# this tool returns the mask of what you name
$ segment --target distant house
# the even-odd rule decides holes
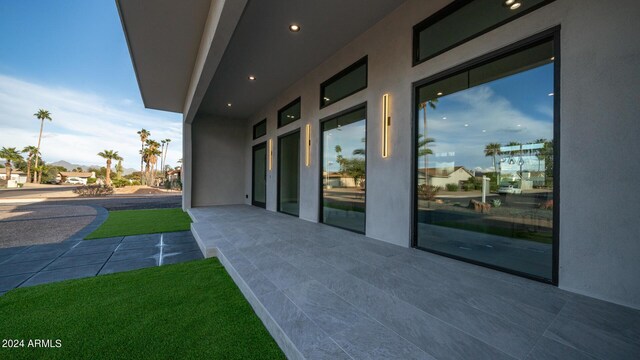
[[[181,180],[181,168],[175,168],[177,169],[167,171],[167,180],[172,181],[177,180]]]
[[[448,184],[452,184],[459,185],[461,181],[465,181],[474,176],[474,175],[462,166],[456,166],[452,168],[428,168],[427,170],[428,184],[434,186],[444,188]],[[418,184],[425,184],[425,169],[418,169]]]
[[[14,170],[11,172],[11,176],[9,180],[13,180],[20,184],[23,184],[27,182],[27,174],[24,172],[20,170]],[[2,171],[0,174],[0,179],[3,180],[7,180],[6,177],[5,169],[2,169]]]
[[[77,178],[82,184],[86,185],[89,178],[95,178],[95,172],[59,172],[55,180],[59,183],[64,183],[75,182]]]

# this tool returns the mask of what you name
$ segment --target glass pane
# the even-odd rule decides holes
[[[279,139],[279,148],[278,153],[279,159],[278,163],[279,169],[279,211],[289,214],[299,216],[299,184],[300,160],[299,156],[300,142],[300,132],[296,132]]]
[[[346,73],[338,75],[338,78],[332,79],[321,85],[321,95],[322,93],[321,104],[322,107],[329,105],[342,99],[362,89],[366,88],[367,84],[367,60],[365,59],[351,66],[354,68],[348,68]]]
[[[417,242],[420,247],[524,273],[551,280],[553,257],[553,196],[554,70],[552,41],[539,45],[420,88],[418,105],[417,174],[418,217]]]
[[[256,139],[265,135],[266,135],[266,118],[255,125],[254,124],[253,131],[253,139]]]
[[[425,26],[418,30],[418,48],[416,54],[418,62],[438,54],[449,48],[460,44],[499,24],[509,21],[526,11],[544,4],[548,0],[518,0],[510,2],[503,0],[473,0],[442,18],[430,23],[428,18]]]
[[[281,109],[278,113],[278,127],[281,127],[300,119],[301,115],[301,108],[300,99],[296,99],[295,101]]]
[[[360,232],[365,232],[365,223],[366,129],[366,112],[363,108],[322,123],[322,146],[323,150],[322,157],[323,195],[322,199],[323,217],[324,223]]]
[[[266,155],[267,153],[265,144],[254,148],[253,165],[253,195],[252,204],[264,207],[266,203]]]

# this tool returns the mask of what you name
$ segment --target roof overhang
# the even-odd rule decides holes
[[[285,0],[188,0],[183,1],[163,0],[116,0],[120,14],[143,100],[146,107],[183,113],[184,122],[191,123],[197,112],[229,118],[246,118],[282,91],[402,4],[406,0],[324,0],[320,2],[292,2]],[[301,23],[303,29],[298,35],[287,30],[290,23]],[[259,80],[252,84],[246,81],[249,74],[257,74]],[[228,107],[227,103],[234,103],[233,109]]]
[[[172,0],[116,0],[117,5],[139,87],[145,107],[155,109],[183,113],[190,102],[203,68],[215,34],[221,24],[220,19],[225,9],[240,8],[240,17],[245,1],[199,0],[176,1]],[[235,22],[231,21],[224,24],[226,28],[218,32],[229,32],[229,37],[235,27]],[[227,46],[224,42],[221,52]]]

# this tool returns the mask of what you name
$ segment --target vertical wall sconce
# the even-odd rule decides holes
[[[310,162],[311,142],[311,124],[306,124],[306,144],[305,163],[306,167],[310,167]]]
[[[386,159],[389,155],[389,133],[391,117],[390,118],[389,99],[389,94],[384,94],[382,100],[383,104],[382,115],[382,157]]]
[[[268,170],[271,171],[272,169],[273,148],[273,146],[272,139],[269,139],[268,144]]]

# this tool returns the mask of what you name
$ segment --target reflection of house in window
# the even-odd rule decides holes
[[[474,175],[462,166],[456,166],[452,168],[428,168],[426,173],[428,178],[428,185],[444,188],[448,184],[452,184],[459,185],[461,181],[465,181]],[[418,172],[418,184],[425,184],[425,169],[421,168]]]

